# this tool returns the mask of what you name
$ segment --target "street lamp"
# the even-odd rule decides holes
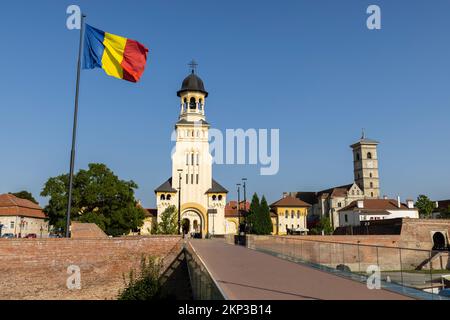
[[[246,193],[246,184],[247,178],[242,178],[243,183],[244,201],[244,209],[245,213],[244,218],[244,234],[246,233],[247,223],[247,211],[246,206],[247,202]]]
[[[179,177],[178,197],[178,235],[180,235],[181,231],[181,187],[182,175],[183,169],[178,169]]]
[[[240,188],[241,184],[239,183],[235,185],[237,185],[237,203],[238,219],[238,234],[240,234],[241,221],[240,210]]]

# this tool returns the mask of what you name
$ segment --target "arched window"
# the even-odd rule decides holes
[[[300,219],[300,210],[298,210],[297,213],[297,218]]]
[[[171,200],[171,196],[169,193],[166,197],[167,200]]]
[[[289,213],[287,209],[285,212],[285,218],[287,219],[289,217]],[[286,225],[286,227],[287,227],[287,226]]]
[[[291,218],[294,219],[294,214],[295,214],[293,209],[291,212]]]
[[[190,100],[189,107],[191,109],[196,109],[196,101],[194,97],[193,96]]]
[[[222,195],[219,195],[218,197],[218,201],[222,201]]]
[[[373,188],[373,182],[370,182],[370,188]]]
[[[373,177],[372,173],[369,173],[369,177],[372,178]]]
[[[202,110],[203,108],[203,100],[201,99],[199,99],[199,109]]]
[[[213,195],[212,198],[213,201],[216,201],[217,198],[216,195]]]
[[[186,165],[189,165],[189,155],[187,152],[186,157]]]
[[[368,152],[367,154],[367,158],[370,159],[372,159],[372,155],[371,152]]]
[[[160,197],[160,200],[165,200],[165,196],[163,193]]]
[[[191,165],[194,165],[194,153],[191,153]]]
[[[199,157],[200,159],[198,152],[196,156],[197,159],[195,160],[197,160],[196,163],[198,167],[200,160],[199,162]]]
[[[358,160],[359,162],[360,158],[360,155],[357,151],[356,156],[356,160]]]

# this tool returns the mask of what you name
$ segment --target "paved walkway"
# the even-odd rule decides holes
[[[322,271],[288,261],[243,247],[226,244],[221,238],[212,240],[190,240],[197,253],[202,259],[213,277],[218,283],[230,300],[265,300],[269,299],[278,300],[307,299],[334,300],[338,299],[347,300],[389,300],[410,299],[402,295],[385,290],[368,290],[365,284],[344,278]]]

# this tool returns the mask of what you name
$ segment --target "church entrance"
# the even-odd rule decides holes
[[[196,211],[191,209],[187,209],[189,210],[184,211],[181,218],[182,218],[183,223],[182,224],[184,233],[189,235],[194,238],[202,238],[202,235],[203,223],[201,215]]]

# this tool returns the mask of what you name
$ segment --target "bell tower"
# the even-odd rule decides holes
[[[189,65],[191,70],[189,75],[183,80],[181,88],[177,93],[181,104],[179,119],[175,126],[176,132],[176,147],[175,152],[172,157],[172,185],[174,189],[178,188],[179,180],[174,177],[179,177],[180,173],[182,178],[181,183],[183,191],[181,196],[182,202],[193,201],[201,203],[206,192],[212,185],[212,157],[209,150],[209,137],[208,133],[210,125],[206,122],[205,111],[205,101],[208,96],[208,92],[205,89],[203,81],[196,73],[197,64],[193,60]]]
[[[379,176],[377,147],[379,143],[378,141],[367,139],[363,129],[361,139],[352,145],[354,165],[354,180],[359,187],[364,191],[365,198],[379,198],[380,196]]]

